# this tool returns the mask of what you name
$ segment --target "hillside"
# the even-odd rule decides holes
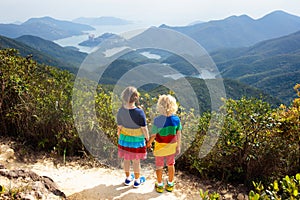
[[[15,40],[2,36],[0,36],[0,49],[5,49],[10,48],[17,49],[22,57],[30,57],[39,63],[41,63],[45,64],[62,68],[66,67],[67,68],[72,66],[69,66],[65,63],[63,63],[55,58],[52,57],[33,48],[25,44]]]
[[[295,94],[293,90],[294,84],[299,83],[300,77],[300,31],[295,33],[282,37],[261,42],[247,48],[231,49],[213,52],[211,55],[224,78],[238,79],[240,81],[250,85],[261,89],[265,92],[283,100],[285,103],[289,104],[292,99],[295,98]],[[277,84],[279,83],[285,83],[283,84]]]
[[[178,72],[178,74],[173,74],[173,76],[169,76],[169,70],[163,71],[161,68],[159,75],[164,77],[158,78],[158,74],[152,73],[151,70],[147,72],[147,77],[154,77],[150,80],[154,81],[163,79],[166,82],[174,87],[176,87],[182,83],[180,77],[185,76],[185,79],[189,81],[198,98],[198,101],[202,112],[210,109],[210,98],[205,81],[211,82],[211,85],[216,85],[212,82],[217,80],[215,79],[208,79],[204,80],[199,78],[192,78],[197,76],[197,72],[192,65],[182,58],[171,53],[159,50],[148,49],[141,51],[137,51],[126,54],[116,60],[109,65],[102,75],[99,83],[115,85],[123,78],[133,69],[140,66],[149,64],[149,67],[159,67],[156,65],[164,66],[169,65],[167,66]],[[231,77],[224,80],[224,82],[227,98],[238,99],[244,96],[248,98],[254,97],[259,99],[263,98],[267,102],[273,105],[279,105],[281,101],[277,98],[272,97],[265,92],[257,88],[238,81]],[[154,95],[167,92],[167,91],[162,85],[157,88],[157,84],[147,84],[142,87],[142,89]],[[156,59],[145,56],[144,52],[150,52],[151,56],[160,55]],[[145,77],[140,73],[139,77],[135,77],[132,81],[136,79],[140,79],[144,80]],[[91,73],[97,74],[97,69]],[[175,76],[178,75],[178,78]]]
[[[87,55],[87,53],[79,52],[79,51],[68,48],[62,47],[55,43],[35,36],[26,35],[15,39],[15,40],[23,43],[51,56],[52,57],[57,59],[65,63],[67,63],[77,68],[79,68],[82,62],[85,58]]]
[[[253,19],[246,15],[236,16],[232,16],[222,20],[216,20],[189,26],[177,27],[173,27],[165,25],[162,25],[159,27],[172,29],[180,32],[189,36],[198,42],[209,52],[221,49],[227,48],[242,47],[249,46],[261,41],[274,38],[280,37],[300,30],[300,17],[289,14],[282,11],[275,11],[259,19]]]
[[[225,88],[226,96],[223,97],[229,99],[229,98],[237,100],[243,97],[250,98],[254,98],[261,99],[269,103],[274,107],[278,106],[281,102],[277,99],[269,95],[254,87],[247,85],[235,80],[228,79],[224,79],[223,82]],[[207,86],[208,83],[210,86],[219,85],[213,83],[221,81],[217,79],[205,80],[197,78],[187,78],[187,79],[196,95],[198,99],[200,112],[208,111],[211,110],[211,100]],[[151,95],[157,96],[163,93],[168,93],[168,89],[163,86],[158,86],[150,91]],[[175,81],[171,82],[172,88],[180,88],[181,81],[180,79]],[[214,88],[214,92],[218,92],[221,88]]]
[[[23,23],[19,25],[15,24],[0,24],[0,35],[2,35],[11,38],[15,38],[19,37],[23,35],[31,35],[40,37],[47,40],[55,40],[72,36],[76,35],[80,35],[84,34],[83,31],[87,31],[94,30],[94,28],[90,26],[61,20],[54,19],[50,17],[43,17],[39,18],[32,18]]]
[[[41,47],[33,48],[34,45],[30,46],[22,42],[2,36],[0,36],[0,49],[5,49],[10,48],[17,49],[21,56],[25,57],[29,57],[34,60],[41,64],[50,65],[50,66],[54,66],[61,69],[66,69],[71,72],[76,73],[78,68],[78,63],[76,64],[75,65],[73,60],[76,58],[76,52],[73,56],[67,54],[73,51],[71,51],[65,48],[59,46],[55,46],[55,43],[52,44],[52,42],[46,41],[36,37],[28,36],[23,36],[25,37],[19,40],[24,40],[27,38],[32,38],[34,39],[32,40],[45,42]],[[50,46],[54,45],[56,48],[52,49],[52,54],[56,51],[60,52],[64,50],[65,53],[59,57],[54,57],[56,56],[51,55],[50,56],[51,52],[43,51],[45,50],[42,46],[43,46],[47,48],[47,43]],[[64,58],[68,56],[73,58],[69,61]],[[80,56],[83,57],[82,53]]]

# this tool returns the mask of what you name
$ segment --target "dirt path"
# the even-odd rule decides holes
[[[70,200],[83,200],[118,199],[161,199],[200,199],[197,188],[191,189],[182,188],[183,183],[178,183],[178,188],[171,193],[167,192],[160,194],[154,190],[155,177],[154,170],[150,169],[145,169],[143,174],[146,178],[146,182],[138,188],[134,188],[131,186],[123,186],[124,174],[121,169],[98,168],[86,168],[79,166],[68,165],[64,166],[55,166],[51,160],[42,160],[34,164],[24,165],[20,164],[20,167],[30,169],[41,176],[46,176],[51,177],[58,186],[61,191],[63,191]],[[177,179],[177,182],[183,180]]]
[[[211,192],[215,191],[221,194],[221,199],[237,199],[241,200],[246,199],[244,187],[236,187],[218,182],[209,181],[202,180],[197,177],[189,175],[185,172],[176,171],[175,178],[175,188],[173,192],[165,192],[161,194],[157,193],[154,189],[154,185],[156,178],[154,169],[151,167],[142,167],[142,173],[146,178],[146,182],[138,188],[123,185],[124,177],[124,173],[122,169],[117,169],[101,167],[98,164],[80,159],[72,159],[63,165],[60,157],[58,160],[48,155],[35,155],[34,153],[24,156],[17,152],[14,155],[13,150],[8,149],[6,153],[4,150],[0,151],[0,158],[8,152],[9,154],[7,159],[0,159],[2,165],[8,170],[20,169],[34,172],[41,177],[46,176],[53,180],[59,190],[65,194],[68,200],[80,200],[125,199],[144,199],[161,200],[168,199],[172,200],[183,199],[200,199],[199,189],[208,190]],[[18,178],[15,183],[17,187],[21,184]],[[1,185],[3,180],[10,181],[0,176]],[[53,200],[62,199],[58,196],[53,198]],[[4,142],[0,140],[0,144],[9,142]],[[166,173],[163,178],[167,178]]]

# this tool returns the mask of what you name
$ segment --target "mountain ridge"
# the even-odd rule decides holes
[[[27,35],[23,35],[23,36],[17,38],[14,40],[21,42],[38,50],[52,56],[52,57],[60,60],[63,62],[68,63],[77,68],[79,68],[82,62],[85,58],[87,55],[87,53],[84,53],[79,51],[73,50],[69,48],[63,47],[51,41],[45,40],[36,36]]]
[[[35,18],[31,18],[25,22],[19,25],[15,24],[0,24],[0,35],[2,35],[11,38],[15,38],[19,37],[23,35],[32,35],[40,37],[47,40],[51,40],[51,41],[68,37],[76,35],[80,35],[84,34],[84,31],[90,31],[95,29],[88,25],[80,24],[63,20],[59,20],[46,16],[47,17]]]
[[[300,17],[281,11],[275,11],[268,14],[261,18],[257,19],[253,19],[247,15],[235,16],[231,16],[226,18],[222,20],[213,20],[206,22],[190,26],[174,27],[168,26],[164,24],[159,27],[163,28],[167,28],[175,30],[180,32],[189,36],[195,40],[201,45],[209,52],[215,51],[221,49],[239,47],[245,47],[250,46],[258,42],[269,39],[284,36],[300,30]]]
[[[57,67],[61,69],[65,69],[71,72],[76,73],[81,63],[87,54],[67,48],[62,47],[53,42],[45,40],[41,38],[34,36],[22,36],[16,39],[13,39],[0,35],[0,49],[4,49],[9,48],[17,49],[21,55],[25,57],[30,56],[39,63]]]

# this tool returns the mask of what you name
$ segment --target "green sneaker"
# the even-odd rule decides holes
[[[171,183],[168,182],[165,188],[167,190],[165,191],[172,192],[174,188],[174,183],[175,182]]]
[[[162,185],[163,186],[159,186],[157,182],[155,184],[155,188],[158,193],[162,193],[164,190],[164,186]]]

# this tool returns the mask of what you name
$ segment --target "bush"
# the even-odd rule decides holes
[[[9,49],[0,51],[1,69],[1,75],[0,80],[2,88],[0,99],[0,124],[3,135],[9,135],[21,138],[23,140],[28,142],[39,149],[55,149],[60,152],[66,149],[70,150],[78,148],[80,144],[73,125],[73,121],[71,113],[71,108],[70,99],[73,83],[74,76],[66,71],[62,71],[57,68],[41,65],[32,60],[18,56],[16,50]]]
[[[267,181],[284,175],[293,173],[298,164],[295,160],[295,156],[299,154],[299,140],[291,140],[286,138],[285,134],[280,134],[278,127],[282,127],[282,124],[274,114],[278,110],[272,110],[268,104],[256,99],[247,99],[243,98],[239,100],[228,99],[222,109],[226,109],[226,115],[221,117],[219,113],[206,113],[201,116],[199,120],[199,130],[196,138],[191,147],[180,160],[189,170],[196,169],[201,176],[212,177],[226,181],[234,181],[249,184],[251,180],[260,180]],[[203,158],[199,158],[199,152],[204,140],[208,133],[208,127],[217,127],[220,125],[218,119],[214,122],[209,122],[213,115],[224,118],[224,125],[221,130],[221,133],[215,133],[211,130],[210,137],[219,137],[218,141],[207,156]],[[297,133],[293,133],[293,137],[298,137]],[[294,153],[290,157],[290,151]],[[299,130],[299,125],[296,129]]]

